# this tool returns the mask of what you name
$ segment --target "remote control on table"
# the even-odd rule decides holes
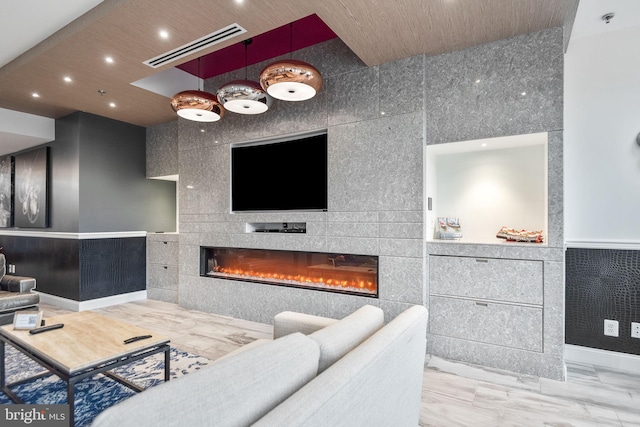
[[[31,334],[36,334],[52,330],[61,328],[65,325],[61,323],[59,324],[54,324],[33,329],[32,329],[28,332]]]
[[[138,336],[126,339],[125,341],[124,339],[124,344],[128,344],[141,340],[147,339],[152,337],[152,335],[140,335],[142,336]]]

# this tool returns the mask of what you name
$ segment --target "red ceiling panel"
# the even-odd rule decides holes
[[[252,42],[248,46],[246,52],[246,64],[250,65],[260,62],[323,42],[336,37],[336,34],[315,14],[301,19],[294,22],[259,35],[252,38]],[[220,50],[182,64],[176,67],[204,79],[245,67],[245,45],[240,42]]]

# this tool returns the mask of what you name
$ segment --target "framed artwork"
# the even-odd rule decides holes
[[[15,191],[14,200],[15,204],[14,215],[14,223],[15,227],[36,228],[48,227],[48,146],[38,149],[21,154],[15,156]]]
[[[4,157],[0,157],[0,228],[4,228],[13,227],[13,210],[14,194],[13,190],[14,176],[14,160],[12,156],[6,156]]]

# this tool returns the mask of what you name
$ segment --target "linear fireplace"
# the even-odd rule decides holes
[[[302,288],[374,297],[378,296],[378,256],[295,251],[217,247],[201,247],[200,256],[200,272],[201,276]]]

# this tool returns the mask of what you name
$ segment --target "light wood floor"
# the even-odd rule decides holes
[[[597,427],[612,426],[623,427],[640,426],[640,373],[633,375],[591,365],[568,365],[568,380],[562,382],[479,367],[427,356],[425,365],[421,408],[420,425],[444,427],[455,426],[512,426]],[[176,305],[152,300],[147,300],[94,310],[102,314],[131,323],[170,337],[173,346],[214,360],[240,346],[259,338],[271,338],[272,326],[263,324],[184,309]],[[54,306],[40,304],[46,317],[69,312]]]

